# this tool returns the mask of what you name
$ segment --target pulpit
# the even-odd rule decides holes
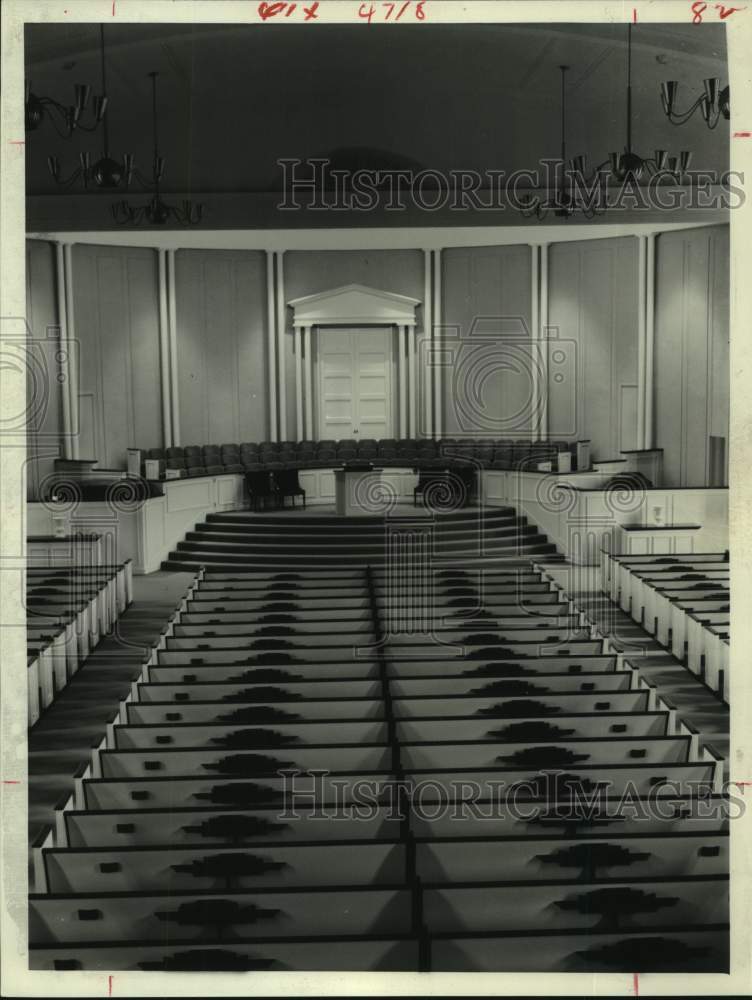
[[[339,516],[346,516],[379,512],[383,503],[382,486],[382,470],[364,464],[348,466],[335,470],[335,495],[336,511]]]

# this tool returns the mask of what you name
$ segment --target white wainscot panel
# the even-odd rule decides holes
[[[244,480],[242,476],[235,474],[230,474],[216,477],[216,485],[217,489],[216,502],[217,509],[222,510],[228,510],[237,509],[244,505]]]
[[[333,469],[310,469],[299,471],[299,478],[300,485],[306,492],[306,505],[333,504],[335,500],[335,483]]]
[[[319,475],[319,498],[321,503],[334,503],[336,498],[336,487],[334,474],[334,470],[320,470]]]
[[[187,532],[191,530],[209,514],[222,510],[237,509],[243,506],[244,476],[237,474],[226,475],[189,480],[167,481],[163,483],[165,504],[163,510],[163,537],[160,557],[155,569],[184,537]]]
[[[482,489],[481,495],[484,503],[493,506],[502,506],[509,502],[508,472],[499,470],[485,470],[480,473],[481,477]]]
[[[299,472],[299,480],[301,487],[306,492],[306,504],[312,504],[318,501],[318,470],[304,470]]]
[[[681,529],[669,527],[647,527],[643,529],[638,526],[632,530],[620,529],[617,535],[617,552],[636,555],[687,554],[697,551],[695,540],[700,533],[702,529]]]
[[[168,515],[198,508],[213,508],[215,504],[214,498],[216,481],[215,477],[203,477],[195,480],[181,480],[167,481],[163,484],[167,502],[166,511]]]
[[[158,570],[164,557],[164,553],[168,551],[165,536],[166,516],[165,512],[166,508],[167,498],[163,496],[151,498],[145,505],[141,513],[142,517],[142,529],[141,533],[144,541],[144,554],[143,563],[134,567],[137,573],[149,573]]]

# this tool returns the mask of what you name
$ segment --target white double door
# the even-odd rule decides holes
[[[393,437],[393,412],[392,397],[394,357],[394,331],[392,327],[370,327],[361,329],[339,328],[319,329],[318,334],[318,439],[378,439]]]

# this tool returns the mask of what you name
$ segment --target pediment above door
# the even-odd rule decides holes
[[[291,300],[287,303],[294,311],[293,325],[297,327],[348,325],[403,325],[412,326],[416,324],[415,311],[421,300],[357,284],[349,284],[337,288]]]

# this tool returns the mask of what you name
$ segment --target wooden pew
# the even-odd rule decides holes
[[[718,774],[713,762],[609,764],[605,767],[594,764],[579,764],[567,769],[553,768],[548,771],[538,768],[525,769],[498,767],[456,769],[416,768],[406,772],[407,781],[432,789],[452,790],[464,781],[487,788],[490,795],[498,787],[499,798],[511,796],[519,800],[526,796],[537,797],[543,794],[564,799],[570,789],[575,795],[620,794],[627,789],[646,796],[651,790],[671,790],[676,794],[689,794],[701,785],[710,790],[717,790]]]
[[[247,810],[270,804],[276,811],[285,801],[285,796],[296,792],[295,808],[305,808],[315,804],[322,810],[321,817],[355,801],[367,788],[375,800],[385,797],[388,802],[394,780],[388,771],[360,771],[316,777],[303,774],[298,777],[255,775],[237,777],[195,769],[189,776],[178,773],[168,777],[111,777],[86,779],[81,782],[82,807],[91,810],[115,810],[139,808],[168,809],[198,807]]]
[[[146,846],[176,847],[194,845],[205,847],[250,844],[313,842],[327,843],[346,841],[399,841],[403,824],[395,810],[385,806],[370,805],[356,813],[343,807],[338,811],[328,810],[330,821],[322,821],[322,814],[307,805],[296,804],[293,814],[281,819],[279,804],[265,809],[258,807],[235,812],[218,809],[177,808],[169,811],[142,809],[122,810],[118,812],[69,810],[64,813],[64,845],[76,848],[112,848]]]
[[[692,590],[687,589],[663,588],[652,590],[645,613],[650,615],[648,622],[644,627],[652,634],[665,636],[665,645],[669,645],[669,638],[667,632],[671,622],[671,606],[680,602],[695,602],[720,601],[727,606],[729,602],[729,593],[728,586],[715,585],[714,589]]]
[[[607,928],[615,932],[643,931],[647,929],[698,924],[725,924],[728,920],[728,883],[724,876],[709,876],[704,878],[649,879],[643,885],[630,881],[614,881],[606,884],[574,882],[552,885],[525,884],[524,891],[519,884],[511,885],[426,888],[423,895],[424,919],[430,931],[442,933],[508,931]]]
[[[601,736],[588,739],[549,739],[542,742],[501,742],[421,744],[402,743],[400,751],[401,762],[408,771],[416,769],[444,769],[455,768],[459,770],[525,766],[545,768],[577,768],[585,764],[596,765],[616,764],[627,765],[636,760],[649,764],[683,763],[688,760],[689,740],[681,737],[653,737],[649,738],[615,737],[605,740]]]
[[[73,566],[31,566],[26,569],[27,646],[29,675],[28,724],[33,725],[58,692],[62,690],[98,641],[132,600],[132,568],[129,560],[121,565]]]
[[[145,776],[171,779],[177,775],[205,774],[220,779],[235,777],[240,774],[256,781],[257,776],[281,774],[288,772],[306,772],[322,769],[338,774],[363,773],[379,774],[389,770],[393,760],[392,750],[386,739],[386,726],[380,743],[378,733],[372,730],[368,741],[357,745],[324,745],[317,743],[285,748],[261,745],[249,749],[233,748],[219,749],[208,746],[181,746],[155,750],[147,747],[123,747],[100,752],[100,764],[104,778],[138,778]]]
[[[29,934],[38,944],[147,941],[174,946],[183,942],[221,941],[240,936],[248,938],[389,934],[408,933],[412,925],[411,893],[403,888],[372,888],[359,886],[351,889],[213,893],[179,893],[166,898],[163,894],[114,894],[106,896],[54,895],[31,895],[29,899]]]
[[[728,928],[648,930],[642,928],[614,934],[592,927],[585,932],[561,931],[539,934],[498,934],[432,935],[429,961],[432,971],[457,972],[549,972],[553,973],[594,972],[623,972],[629,967],[638,965],[646,972],[679,973],[724,973],[728,971]]]
[[[419,943],[414,935],[365,935],[361,938],[343,937],[300,939],[243,941],[236,938],[219,946],[194,940],[187,944],[108,944],[83,946],[79,943],[50,945],[31,949],[30,964],[35,969],[60,971],[77,970],[107,972],[114,969],[125,971],[235,972],[302,970],[350,973],[360,971],[412,972],[419,967]]]
[[[376,843],[307,844],[254,846],[253,849],[222,846],[219,850],[204,845],[197,848],[174,846],[81,850],[72,848],[46,850],[44,855],[49,891],[55,894],[79,893],[84,894],[119,892],[137,893],[162,891],[166,893],[259,890],[267,889],[398,885],[406,879],[406,844],[398,842],[381,841]]]
[[[645,609],[649,602],[650,594],[652,590],[660,587],[682,589],[686,586],[692,590],[692,584],[705,584],[716,581],[720,587],[729,580],[728,564],[708,564],[720,567],[710,570],[694,568],[693,570],[682,569],[677,572],[656,572],[649,570],[631,573],[628,578],[628,589],[622,592],[622,605],[627,604],[624,608],[636,621],[641,622],[645,619]]]
[[[729,621],[730,607],[729,601],[724,599],[706,600],[693,600],[676,600],[671,603],[669,627],[666,631],[664,623],[659,623],[659,631],[660,639],[665,639],[675,657],[685,663],[687,655],[688,632],[690,620],[694,616],[707,620],[708,625],[717,622]]]
[[[628,712],[579,713],[568,715],[530,717],[522,720],[514,719],[492,720],[462,717],[434,719],[414,718],[400,718],[397,722],[397,737],[401,745],[420,743],[460,742],[477,743],[493,740],[530,739],[565,739],[588,738],[605,740],[615,735],[638,738],[667,736],[668,715],[664,712]]]

